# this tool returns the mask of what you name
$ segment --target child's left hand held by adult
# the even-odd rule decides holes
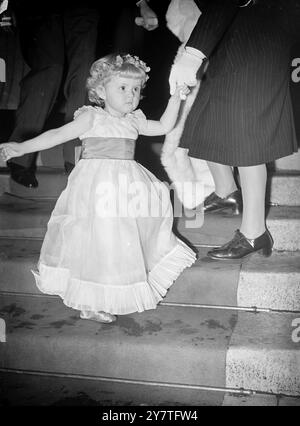
[[[181,85],[177,85],[176,88],[174,95],[173,95],[175,98],[179,98],[181,100],[186,100],[187,96],[190,92],[190,91],[189,87],[185,84]]]

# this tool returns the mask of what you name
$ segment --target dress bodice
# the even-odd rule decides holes
[[[137,139],[139,134],[143,134],[147,127],[147,119],[141,110],[136,110],[121,117],[113,116],[100,107],[84,106],[75,112],[74,116],[75,118],[83,112],[88,112],[90,115],[90,119],[91,125],[90,129],[80,136],[80,140],[97,137],[106,138],[114,138]]]
[[[75,118],[82,113],[89,112],[91,120],[91,128],[79,137],[82,141],[82,147],[75,147],[75,163],[80,159],[115,159],[134,160],[135,142],[139,134],[144,132],[147,127],[147,119],[140,109],[121,117],[112,116],[100,107],[84,106],[75,112],[74,117]]]

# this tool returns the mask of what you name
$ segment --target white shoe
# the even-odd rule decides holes
[[[86,311],[81,311],[80,314],[80,318],[82,319],[86,319],[95,321],[103,323],[110,323],[116,321],[117,317],[113,315],[102,311],[98,312]]]

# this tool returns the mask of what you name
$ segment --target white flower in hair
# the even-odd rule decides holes
[[[117,67],[121,67],[123,64],[124,63],[129,63],[140,69],[141,69],[146,73],[148,73],[150,71],[150,67],[147,66],[145,62],[139,59],[139,57],[130,55],[131,54],[127,54],[122,57],[123,56],[119,55],[116,58],[115,64]]]

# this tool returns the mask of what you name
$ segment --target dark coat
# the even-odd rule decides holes
[[[218,163],[236,166],[250,166],[269,162],[297,151],[297,146],[289,88],[291,76],[290,65],[290,52],[300,29],[300,2],[296,0],[262,0],[253,5],[241,8],[238,0],[209,0],[203,8],[201,16],[187,44],[203,52],[209,59],[209,66],[192,109],[188,117],[182,137],[180,146],[188,148],[190,156]]]
[[[18,15],[29,16],[33,17],[40,16],[46,16],[50,14],[57,13],[62,13],[65,9],[76,8],[90,8],[97,9],[103,1],[97,0],[48,0],[9,0],[12,7]]]

